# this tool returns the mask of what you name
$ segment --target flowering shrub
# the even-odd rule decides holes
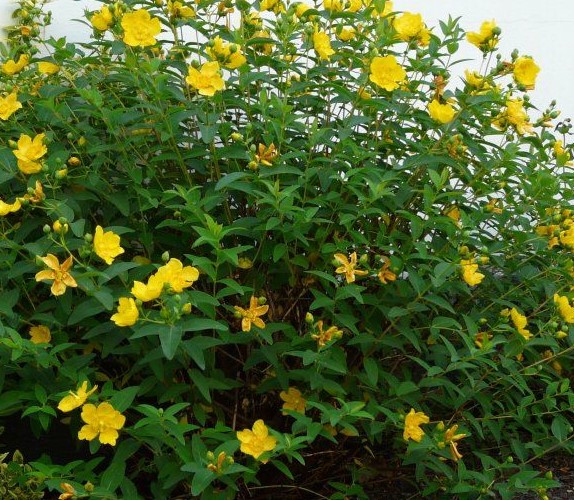
[[[93,37],[77,45],[40,36],[51,17],[40,0],[20,0],[7,45],[1,47],[0,110],[0,290],[0,413],[16,417],[37,436],[48,436],[63,424],[70,444],[43,452],[20,473],[62,498],[223,498],[301,494],[335,499],[379,497],[386,487],[412,490],[413,495],[476,498],[532,490],[543,496],[557,482],[533,469],[537,458],[560,448],[572,451],[574,393],[570,387],[573,342],[574,222],[569,120],[560,122],[554,103],[541,111],[528,99],[540,67],[528,55],[496,53],[501,31],[493,20],[466,34],[453,19],[430,28],[418,13],[400,12],[400,2],[357,0],[316,3],[144,0],[102,1],[100,9],[85,13]],[[458,47],[473,43],[479,62],[457,61]],[[77,460],[61,462],[63,448],[75,451]],[[454,67],[467,68],[462,79],[452,74]]]

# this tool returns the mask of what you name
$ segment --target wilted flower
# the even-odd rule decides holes
[[[35,344],[49,343],[51,340],[51,334],[50,330],[47,326],[41,325],[32,326],[29,330],[29,333],[31,338],[30,340]]]
[[[300,413],[305,413],[305,409],[307,401],[302,396],[301,392],[297,389],[293,387],[289,387],[287,391],[280,391],[280,397],[284,402],[282,406],[282,410],[291,410]]]
[[[354,251],[350,256],[350,261],[344,254],[338,253],[334,254],[334,258],[341,266],[334,271],[338,274],[345,274],[346,282],[349,283],[355,282],[356,276],[363,276],[368,274],[368,272],[363,270],[356,270],[357,262],[357,255]]]
[[[340,338],[342,336],[343,332],[335,326],[332,326],[323,331],[323,320],[319,320],[316,325],[316,332],[310,336],[316,341],[317,339],[318,347],[323,347],[329,342],[334,339]]]

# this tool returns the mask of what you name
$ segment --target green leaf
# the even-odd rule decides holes
[[[238,180],[248,176],[250,174],[246,172],[234,172],[227,174],[220,179],[217,183],[215,187],[215,191],[219,191],[229,186],[233,188],[233,183]]]
[[[192,495],[200,495],[211,483],[217,477],[215,473],[210,470],[206,467],[200,468],[194,473],[191,485],[191,491]]]
[[[122,389],[121,391],[114,393],[110,399],[110,403],[117,411],[122,412],[126,411],[131,405],[140,389],[140,386],[132,386]]]
[[[175,356],[178,347],[181,341],[183,333],[182,327],[179,323],[175,325],[169,325],[169,327],[160,333],[160,343],[164,354],[167,359],[170,360]]]
[[[95,316],[101,312],[104,311],[104,307],[98,299],[94,298],[88,298],[79,304],[73,311],[69,317],[67,324],[72,325],[76,324],[89,317]]]

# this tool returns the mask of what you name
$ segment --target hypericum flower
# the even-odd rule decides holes
[[[381,57],[374,57],[370,64],[370,71],[369,80],[385,90],[390,91],[397,89],[404,81],[406,77],[406,71],[402,68],[393,55],[388,55]]]
[[[90,20],[93,27],[100,31],[104,31],[108,30],[113,23],[113,15],[109,7],[105,5],[97,12],[93,14]]]
[[[252,45],[257,51],[262,53],[266,55],[270,55],[273,50],[273,43],[267,42],[259,42]],[[270,32],[266,30],[262,30],[255,32],[251,38],[257,39],[258,38],[263,38],[267,39],[271,38]]]
[[[277,14],[284,11],[285,9],[283,4],[281,0],[262,0],[260,4],[260,10],[263,11],[272,11],[276,14]]]
[[[335,52],[332,48],[329,36],[325,32],[321,31],[315,31],[313,35],[313,47],[315,51],[321,60],[324,59],[329,60],[331,55],[335,54]]]
[[[18,101],[16,92],[13,92],[5,97],[0,98],[0,119],[7,120],[13,113],[22,108],[22,104]]]
[[[69,391],[69,395],[65,396],[58,404],[58,409],[63,412],[68,412],[83,405],[91,394],[92,394],[97,390],[98,386],[96,384],[91,390],[87,391],[88,383],[89,382],[85,381],[78,387],[77,392]]]
[[[176,293],[181,293],[186,288],[190,287],[199,277],[199,272],[197,268],[190,266],[183,266],[182,262],[175,258],[171,258],[168,263],[158,269],[156,276],[164,282],[162,283],[168,283],[172,291]]]
[[[18,149],[12,151],[18,160],[18,167],[22,173],[29,175],[40,172],[42,167],[41,163],[37,161],[47,153],[47,148],[43,143],[46,134],[42,133],[37,135],[33,139],[29,136],[25,134],[21,135],[17,143]]]
[[[481,273],[478,272],[478,264],[475,263],[474,260],[469,259],[469,260],[462,259],[460,263],[461,267],[462,275],[463,280],[470,286],[475,286],[481,283],[485,276]]]
[[[574,226],[570,226],[567,230],[563,231],[560,232],[560,236],[559,236],[561,244],[569,248],[574,248]]]
[[[73,486],[68,483],[62,483],[61,482],[60,487],[64,492],[63,493],[59,495],[58,500],[69,500],[73,498],[77,495],[77,493]]]
[[[444,440],[445,444],[448,444],[450,448],[450,452],[452,460],[456,462],[463,457],[458,450],[456,442],[466,437],[466,434],[455,434],[458,428],[458,425],[454,425],[445,432]]]
[[[21,203],[19,199],[17,199],[11,204],[6,203],[2,200],[0,200],[0,216],[6,216],[7,214],[17,212],[21,207]]]
[[[516,308],[512,308],[509,313],[512,321],[514,325],[518,332],[523,336],[525,340],[529,340],[532,336],[532,335],[528,329],[526,329],[527,323],[527,318],[519,312]]]
[[[287,391],[281,391],[279,396],[284,402],[282,406],[283,410],[290,410],[296,412],[304,414],[307,401],[302,397],[302,393],[297,389],[293,387],[289,387]],[[283,411],[284,416],[287,412]]]
[[[421,14],[414,14],[409,12],[405,12],[401,16],[397,17],[393,20],[393,26],[399,38],[400,39],[407,42],[416,41],[422,46],[427,46],[430,41],[430,33],[422,19]]]
[[[48,254],[46,257],[39,257],[49,269],[38,272],[35,276],[35,281],[49,280],[53,280],[53,283],[51,287],[51,293],[55,296],[59,296],[64,294],[66,290],[66,287],[77,287],[77,284],[74,278],[68,272],[73,264],[73,258],[71,255],[60,265],[57,257],[52,254]]]
[[[344,9],[344,3],[346,3],[342,0],[323,0],[323,5],[325,9],[330,11],[333,12],[342,12]]]
[[[206,49],[207,53],[212,60],[217,61],[225,67],[229,69],[236,69],[246,63],[246,57],[242,54],[241,49],[237,44],[233,44],[225,41],[218,35],[215,39],[211,40],[209,45]]]
[[[506,102],[506,110],[494,120],[492,125],[504,131],[510,124],[514,128],[519,135],[523,135],[532,131],[532,126],[529,122],[529,117],[523,106],[523,100],[518,100],[508,99]]]
[[[362,0],[366,8],[372,8],[372,17],[387,17],[392,13],[393,9],[393,2],[390,0],[386,0],[382,9],[379,7],[380,3],[378,2],[374,2],[371,0]]]
[[[42,62],[38,62],[38,71],[42,74],[49,75],[57,74],[60,68],[59,65],[56,64],[48,61],[40,61]]]
[[[557,160],[558,166],[572,166],[573,164],[571,160],[571,156],[570,152],[566,150],[563,146],[562,140],[556,140],[553,145],[553,152],[554,156]]]
[[[432,119],[441,123],[444,124],[451,122],[454,118],[456,112],[452,105],[448,103],[441,104],[436,98],[429,103],[428,108],[429,113]]]
[[[479,32],[467,32],[466,37],[469,42],[484,52],[488,52],[495,48],[498,42],[498,35],[500,34],[500,30],[496,25],[495,20],[482,22]]]
[[[17,63],[11,59],[2,65],[2,70],[5,74],[9,75],[13,75],[19,72],[27,66],[29,62],[29,55],[23,54],[19,56]]]
[[[334,258],[341,266],[335,269],[336,274],[345,274],[346,282],[349,283],[355,282],[356,276],[363,276],[368,274],[368,272],[363,270],[356,270],[357,262],[357,255],[354,251],[350,256],[350,261],[344,254],[338,253],[334,254]]]
[[[272,451],[275,447],[278,441],[274,437],[269,435],[269,430],[262,419],[258,419],[252,426],[252,430],[246,429],[237,432],[236,435],[241,444],[239,449],[244,453],[250,455],[257,459],[265,452]],[[261,462],[266,463],[266,459]]]
[[[188,75],[185,80],[187,84],[197,90],[200,95],[209,96],[213,96],[216,92],[224,89],[225,85],[220,73],[220,68],[218,62],[212,61],[203,64],[199,70],[191,66],[188,68]]]
[[[90,404],[83,405],[81,417],[85,424],[79,431],[78,436],[79,440],[92,440],[98,437],[100,443],[114,446],[119,435],[118,431],[124,426],[126,418],[119,411],[115,410],[110,403],[104,402],[97,406]]]
[[[480,349],[482,349],[485,343],[492,339],[492,334],[491,334],[487,332],[479,332],[475,334],[474,341],[475,345]]]
[[[267,305],[259,305],[258,299],[253,295],[250,300],[250,305],[248,309],[245,309],[239,306],[234,306],[234,308],[242,318],[242,332],[250,332],[252,325],[262,329],[265,328],[265,323],[260,317],[268,312],[269,306]]]
[[[323,347],[329,342],[334,339],[340,338],[343,334],[342,330],[338,329],[336,326],[332,326],[323,331],[323,320],[319,320],[316,325],[316,333],[312,334],[310,337],[317,341],[318,347]]]
[[[303,17],[304,13],[313,8],[310,5],[303,2],[299,2],[295,4],[296,6],[295,11],[295,15],[299,18]]]
[[[131,290],[132,295],[143,302],[147,302],[159,298],[163,290],[164,286],[164,281],[161,276],[155,274],[149,277],[147,284],[139,281],[135,281],[133,286]]]
[[[145,47],[153,45],[157,42],[155,38],[161,31],[160,19],[151,17],[148,11],[144,9],[140,9],[134,12],[123,14],[121,21],[121,25],[124,30],[124,34],[123,41],[128,45],[134,47]]]
[[[269,146],[259,143],[258,146],[257,152],[255,156],[257,162],[267,167],[271,167],[273,162],[277,157],[277,151],[276,147],[273,142]]]
[[[420,442],[425,434],[423,430],[420,427],[420,425],[429,423],[430,419],[424,412],[416,412],[414,408],[411,408],[411,411],[405,416],[403,438],[407,441],[410,439],[417,442]]]
[[[503,212],[502,204],[502,200],[498,198],[490,198],[488,202],[485,206],[485,211],[488,212],[498,214],[502,214]]]
[[[188,6],[182,4],[182,2],[169,0],[167,4],[167,9],[169,14],[172,18],[189,19],[195,17],[196,14],[194,9]]]
[[[465,70],[464,75],[465,73],[465,80],[468,85],[476,89],[476,93],[483,93],[487,91],[493,87],[487,82],[487,79],[475,71]]]
[[[96,228],[93,240],[94,252],[109,265],[111,265],[117,256],[124,253],[125,251],[120,245],[120,236],[111,231],[105,232],[102,227],[98,225]]]
[[[534,89],[537,75],[541,69],[536,64],[532,58],[528,57],[518,57],[514,63],[513,73],[515,81],[522,85],[527,89]]]
[[[135,324],[139,317],[139,312],[134,299],[133,298],[119,297],[119,303],[117,313],[111,316],[111,320],[118,326],[123,327],[131,326]]]
[[[554,294],[554,303],[557,304],[559,312],[561,316],[566,323],[574,323],[574,308],[570,303],[569,299],[565,296],[561,296],[557,294]]]
[[[383,262],[384,262],[382,267],[379,271],[377,275],[382,284],[386,284],[390,281],[395,281],[397,277],[395,273],[389,269],[391,262],[389,258],[383,255]]]
[[[244,25],[257,29],[262,27],[262,23],[261,14],[257,11],[252,11],[248,13],[242,13],[242,20]]]
[[[29,334],[31,338],[30,340],[35,344],[48,343],[51,341],[51,334],[50,330],[47,326],[41,325],[32,326],[29,330]]]
[[[338,32],[336,36],[340,40],[346,42],[350,41],[351,39],[355,38],[356,34],[356,29],[352,27],[342,27]]]

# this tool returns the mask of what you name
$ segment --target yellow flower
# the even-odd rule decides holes
[[[315,51],[321,60],[324,59],[329,60],[331,55],[335,54],[335,51],[332,49],[329,36],[324,32],[320,31],[316,31],[313,35],[313,46]]]
[[[236,433],[237,438],[240,442],[240,450],[244,453],[253,456],[256,460],[264,453],[273,450],[277,444],[277,440],[273,437],[269,435],[269,430],[261,418],[253,423],[252,430],[245,429]],[[266,463],[266,459],[261,462]]]
[[[134,12],[123,14],[121,21],[121,25],[124,30],[124,36],[123,41],[128,45],[134,47],[144,47],[154,45],[156,42],[155,36],[161,32],[161,26],[158,18],[152,18],[147,10],[140,9]]]
[[[392,13],[393,9],[393,2],[390,0],[385,0],[384,6],[382,10],[377,6],[378,2],[374,2],[371,0],[363,0],[363,2],[367,8],[373,7],[372,16],[375,17],[384,17],[388,16]]]
[[[6,216],[7,214],[17,212],[21,207],[21,203],[19,199],[16,199],[13,204],[9,204],[1,200],[0,201],[0,216]]]
[[[164,283],[168,283],[170,286],[172,291],[176,293],[181,293],[183,289],[192,286],[195,281],[199,278],[199,272],[195,267],[189,266],[183,267],[182,262],[172,257],[167,264],[159,268],[155,276]]]
[[[504,130],[510,125],[514,128],[519,135],[532,132],[532,126],[529,122],[529,117],[523,106],[523,100],[516,100],[508,99],[506,102],[506,110],[494,120],[492,124],[497,128]]]
[[[92,440],[98,437],[100,443],[114,446],[119,435],[118,431],[124,426],[126,418],[121,413],[114,409],[110,403],[104,402],[97,406],[90,404],[83,405],[81,417],[85,424],[79,431],[78,436],[79,440]]]
[[[430,41],[430,32],[426,27],[425,23],[424,23],[420,14],[415,14],[408,12],[406,12],[393,20],[393,26],[399,38],[400,39],[407,42],[416,41],[422,46],[427,46]]]
[[[164,282],[161,276],[154,274],[148,280],[147,284],[142,283],[144,282],[135,281],[133,286],[131,290],[132,295],[143,302],[146,302],[157,299],[161,294],[164,286]]]
[[[556,140],[553,145],[553,152],[554,156],[557,160],[558,166],[572,166],[573,164],[571,160],[571,156],[570,152],[566,150],[563,146],[562,140]]]
[[[2,70],[5,74],[9,75],[13,75],[19,72],[27,66],[29,62],[29,56],[25,54],[20,55],[17,62],[11,59],[2,65]]]
[[[532,336],[528,329],[524,328],[527,326],[527,319],[524,315],[520,314],[516,308],[512,308],[510,311],[510,316],[513,323],[518,332],[523,336],[525,340],[529,340]]]
[[[323,0],[323,5],[326,10],[333,12],[342,12],[344,8],[344,4],[343,0]]]
[[[262,0],[260,4],[260,10],[263,11],[268,11],[266,10],[272,11],[277,14],[278,13],[282,12],[285,10],[283,5],[281,1],[279,0]]]
[[[323,347],[329,342],[334,339],[337,339],[341,337],[343,333],[341,329],[340,331],[336,326],[330,326],[327,330],[323,330],[323,320],[319,320],[316,325],[317,332],[311,335],[312,339],[317,340],[318,347]]]
[[[301,18],[305,13],[307,11],[312,8],[311,6],[305,3],[302,2],[296,3],[295,14],[298,18]]]
[[[68,412],[83,405],[89,396],[97,390],[98,386],[96,384],[89,392],[87,389],[88,382],[84,381],[78,388],[76,393],[69,391],[69,395],[65,396],[58,404],[58,409],[63,412]]]
[[[194,9],[188,6],[183,5],[183,3],[179,1],[173,1],[169,0],[167,6],[168,14],[174,18],[188,19],[195,17],[196,14]]]
[[[25,174],[32,174],[40,172],[42,167],[41,163],[37,161],[47,153],[47,148],[43,143],[46,134],[42,133],[37,135],[33,139],[29,136],[25,134],[21,135],[17,143],[18,149],[14,150],[13,153],[18,160],[18,168]]]
[[[354,251],[350,256],[350,262],[345,255],[340,253],[334,254],[334,259],[342,265],[334,270],[338,274],[345,274],[346,282],[349,283],[355,282],[356,276],[363,276],[368,274],[368,272],[363,270],[359,270],[355,269],[357,264],[357,255]]]
[[[472,260],[466,260],[461,260],[462,276],[463,280],[470,286],[475,286],[481,283],[485,276],[478,272],[478,265]]]
[[[130,326],[134,325],[137,321],[139,317],[139,312],[134,299],[133,298],[119,297],[119,303],[117,313],[111,316],[111,320],[118,326],[123,327]]]
[[[218,35],[216,38],[212,40],[206,50],[207,54],[215,61],[217,61],[227,68],[230,69],[235,69],[246,63],[246,57],[243,55],[239,46],[225,41]]]
[[[349,2],[346,10],[349,12],[358,12],[363,7],[363,3],[362,0],[350,0]]]
[[[343,27],[337,34],[337,38],[345,42],[349,41],[354,38],[355,38],[356,34],[356,32],[355,28],[351,27]]]
[[[238,306],[233,307],[242,318],[242,332],[250,332],[252,325],[262,329],[265,328],[265,323],[260,317],[268,312],[269,306],[267,305],[259,305],[258,299],[253,295],[250,300],[250,304],[249,309],[245,309]]]
[[[537,75],[541,69],[536,64],[532,58],[528,57],[518,57],[514,64],[513,75],[516,82],[522,85],[527,89],[534,89]]]
[[[97,255],[109,265],[111,265],[117,256],[124,253],[124,249],[120,245],[120,236],[110,231],[104,233],[103,229],[99,224],[96,228],[93,241],[94,250]]]
[[[0,119],[7,120],[13,113],[22,108],[22,104],[17,100],[17,92],[13,92],[6,96],[7,97],[0,98]]]
[[[557,304],[559,312],[563,319],[567,323],[574,323],[574,309],[566,296],[561,296],[557,294],[554,294],[554,303]]]
[[[42,62],[38,62],[38,69],[41,74],[50,75],[56,74],[59,71],[60,67],[56,64],[51,62],[45,61],[40,61]]]
[[[188,75],[185,80],[187,84],[197,90],[200,95],[209,96],[213,96],[216,91],[224,90],[224,82],[220,74],[220,70],[218,62],[214,61],[205,63],[201,66],[200,71],[190,65],[188,71]]]
[[[389,269],[391,262],[388,257],[384,256],[383,259],[384,262],[382,267],[378,273],[378,277],[382,284],[386,284],[390,281],[396,281],[396,274]]]
[[[381,57],[374,57],[370,65],[370,71],[369,80],[385,90],[390,91],[397,89],[404,81],[406,77],[406,72],[398,63],[395,57],[391,55]]]
[[[254,44],[253,45],[258,51],[263,53],[267,55],[271,55],[273,48],[273,43],[267,43],[263,42]],[[264,38],[269,39],[271,36],[268,30],[260,30],[253,34],[252,38]]]
[[[420,442],[425,434],[423,430],[420,427],[421,424],[429,423],[430,419],[424,412],[416,412],[414,408],[411,408],[411,411],[405,417],[403,437],[407,442],[410,438],[411,439],[417,442]]]
[[[113,23],[113,15],[108,6],[103,6],[100,11],[93,14],[90,20],[93,27],[100,31],[105,31],[110,28]]]
[[[245,25],[255,28],[260,28],[262,25],[262,21],[260,13],[257,11],[253,11],[242,15],[243,15],[242,20]]]
[[[571,226],[568,230],[560,232],[560,243],[565,246],[569,248],[574,248],[574,226]]]
[[[480,28],[479,32],[468,32],[466,35],[467,40],[484,52],[487,52],[495,48],[498,42],[498,35],[501,31],[497,27],[495,21],[493,20],[483,22]]]
[[[297,389],[293,387],[289,387],[287,391],[280,391],[280,397],[284,402],[282,406],[283,410],[290,410],[296,412],[304,414],[307,401],[303,398],[301,392]],[[284,416],[287,412],[283,411]]]
[[[455,434],[458,428],[458,425],[454,425],[445,432],[444,442],[449,445],[451,457],[453,461],[457,461],[464,456],[458,451],[456,442],[466,437],[466,434]]]
[[[258,146],[257,153],[255,156],[256,160],[261,164],[268,167],[271,167],[277,156],[277,151],[276,147],[273,142],[269,146],[259,143]]]
[[[29,329],[29,333],[31,338],[30,340],[35,344],[48,343],[51,341],[51,333],[49,328],[43,325],[36,325],[38,326],[33,326]]]
[[[77,495],[77,493],[73,486],[68,483],[61,483],[60,486],[64,492],[58,498],[58,500],[69,500],[73,498]]]
[[[485,343],[492,339],[492,334],[491,334],[487,332],[479,332],[475,334],[474,341],[475,345],[480,349],[482,349]]]
[[[53,280],[53,283],[51,287],[51,293],[55,296],[59,296],[64,294],[66,290],[66,287],[77,287],[77,284],[74,278],[68,272],[73,264],[73,258],[71,255],[60,265],[57,257],[52,254],[48,254],[46,257],[39,257],[49,269],[38,272],[35,276],[35,281],[49,280]]]
[[[432,119],[443,124],[448,123],[452,121],[456,113],[455,109],[449,103],[441,104],[438,100],[434,99],[428,106],[428,110],[430,115]]]

